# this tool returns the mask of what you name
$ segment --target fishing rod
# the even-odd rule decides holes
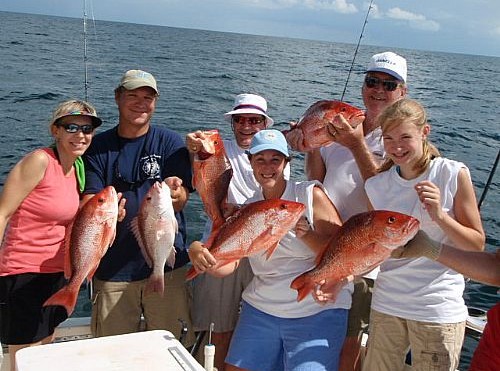
[[[87,7],[86,0],[84,0],[83,3],[83,27],[84,49],[84,98],[88,103],[88,66],[87,45],[87,14],[86,9]]]
[[[478,204],[478,209],[480,209],[483,202],[486,196],[488,190],[492,181],[497,168],[500,156],[500,148],[497,153],[496,159],[493,165],[491,170],[486,184],[479,201]]]
[[[351,73],[352,72],[358,50],[364,33],[365,27],[367,23],[368,17],[372,7],[373,0],[371,0],[368,8],[362,28],[357,45],[355,50],[350,68],[348,74],[343,91],[341,97],[340,101],[343,101],[344,97],[348,84]]]

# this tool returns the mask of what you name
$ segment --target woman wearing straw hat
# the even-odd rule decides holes
[[[216,346],[215,365],[219,371],[224,371],[224,361],[232,334],[238,318],[242,292],[253,276],[251,269],[247,261],[243,260],[235,273],[222,279],[215,278],[209,275],[200,275],[193,282],[192,320],[196,331],[208,330],[210,324],[214,322],[214,330],[211,341]],[[232,110],[224,114],[225,121],[230,122],[235,139],[223,141],[226,154],[233,170],[233,176],[228,189],[228,202],[234,204],[243,204],[247,199],[251,198],[260,187],[255,178],[246,151],[249,147],[253,136],[260,131],[273,125],[273,120],[267,113],[268,106],[265,98],[256,94],[245,93],[236,95]],[[202,130],[186,135],[186,145],[189,151],[193,154],[200,150],[202,141],[205,137]],[[202,240],[205,241],[211,229],[211,223],[207,222]],[[289,177],[289,166],[285,175]]]

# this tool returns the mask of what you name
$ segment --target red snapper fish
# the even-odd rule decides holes
[[[342,114],[352,127],[362,124],[365,118],[364,112],[358,108],[343,102],[335,100],[320,100],[309,107],[299,121],[295,127],[290,130],[285,131],[285,136],[290,132],[294,130],[301,130],[303,134],[303,145],[307,151],[325,146],[333,143],[333,137],[328,131],[327,125],[332,122],[333,118],[338,114]]]
[[[193,160],[193,185],[196,189],[202,201],[205,211],[211,220],[214,230],[225,222],[222,209],[226,198],[228,189],[232,176],[232,169],[229,161],[226,156],[223,142],[217,130],[204,131],[205,137],[201,150],[196,153]]]
[[[339,284],[350,275],[358,276],[366,273],[378,266],[390,256],[392,250],[405,244],[414,237],[419,229],[419,221],[411,216],[392,211],[380,210],[375,210],[354,215],[344,224],[334,236],[323,253],[317,266],[311,270],[302,274],[293,280],[290,287],[298,291],[297,301],[302,301],[323,279],[329,284],[338,282]]]
[[[259,201],[244,205],[238,210],[215,232],[216,236],[210,236],[208,240],[213,242],[206,246],[217,261],[216,269],[232,262],[259,252],[266,252],[267,258],[271,256],[279,242],[288,231],[295,227],[298,220],[305,210],[305,206],[299,202],[277,199]],[[193,267],[187,273],[187,280],[197,277],[197,273]]]
[[[132,231],[138,242],[144,257],[147,263],[153,270],[146,285],[146,292],[156,292],[163,295],[164,291],[164,268],[166,263],[172,269],[175,263],[175,253],[174,242],[178,229],[178,224],[175,215],[171,197],[170,189],[165,182],[155,182],[143,200],[139,211],[136,217],[131,221]]]
[[[88,200],[77,213],[71,226],[67,230],[65,262],[65,275],[69,280],[67,284],[44,302],[43,306],[58,305],[65,307],[69,317],[74,309],[80,288],[85,279],[91,280],[102,258],[115,239],[118,214],[118,199],[117,194],[113,186],[108,186]]]

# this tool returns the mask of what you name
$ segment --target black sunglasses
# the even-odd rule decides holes
[[[261,125],[265,123],[265,118],[261,116],[262,117],[246,117],[238,115],[233,115],[232,118],[232,122],[235,124],[243,124],[244,122],[248,122],[250,126],[251,125]]]
[[[378,87],[381,83],[385,91],[391,91],[389,92],[395,91],[400,84],[398,81],[394,80],[383,80],[376,77],[370,76],[366,76],[364,81],[365,81],[366,86],[369,88],[373,88]]]
[[[76,133],[81,130],[83,134],[92,134],[95,128],[93,125],[88,124],[84,125],[80,125],[73,123],[68,123],[62,124],[64,123],[58,123],[60,124],[56,124],[56,126],[64,128],[64,130],[68,133]]]

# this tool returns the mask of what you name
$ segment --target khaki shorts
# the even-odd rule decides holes
[[[349,311],[347,332],[346,337],[353,337],[360,338],[363,331],[367,329],[369,322],[371,303],[374,280],[372,279],[361,277],[356,277],[354,281],[354,290],[352,296],[352,301],[351,308]]]
[[[248,259],[242,259],[236,271],[230,275],[222,278],[214,277],[208,274],[201,274],[192,281],[193,303],[191,310],[191,315],[195,331],[199,331],[208,330],[211,323],[214,323],[214,332],[224,332],[233,331],[236,325],[239,315],[241,296],[243,291],[253,277],[253,274]]]
[[[367,347],[367,353],[363,365],[363,371],[370,371],[403,370],[407,352],[411,349],[412,371],[418,371],[437,370],[441,371],[456,370],[459,365],[459,361],[465,330],[465,322],[453,323],[435,323],[409,320],[394,316],[385,314],[372,310],[370,320],[370,332]]]
[[[170,331],[176,338],[180,338],[182,325],[179,319],[183,319],[188,327],[188,333],[185,339],[184,346],[190,346],[194,341],[194,334],[191,322],[189,309],[191,298],[190,285],[186,283],[185,278],[187,268],[183,267],[165,274],[165,291],[163,297],[156,293],[145,293],[146,280],[130,282],[116,282],[94,279],[93,301],[91,329],[93,336],[99,337],[136,332],[142,330],[156,330],[160,329]],[[141,323],[141,314],[144,318],[144,323]]]

